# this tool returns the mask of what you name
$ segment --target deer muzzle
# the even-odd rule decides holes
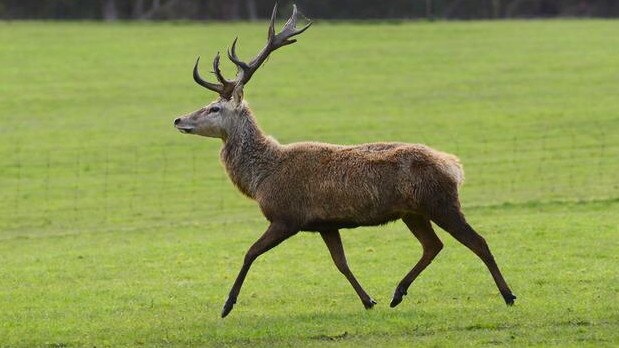
[[[193,132],[194,128],[193,126],[185,124],[185,123],[182,118],[176,118],[174,121],[174,127],[180,131],[181,132],[186,134],[190,134]]]

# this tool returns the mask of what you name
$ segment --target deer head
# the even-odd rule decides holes
[[[219,98],[202,108],[187,115],[174,119],[174,125],[180,132],[224,139],[242,123],[242,118],[250,115],[247,106],[243,100],[243,88],[248,83],[255,72],[268,57],[270,53],[281,47],[295,43],[296,39],[291,38],[302,33],[310,27],[311,22],[301,29],[296,30],[297,14],[297,7],[293,4],[293,12],[281,31],[276,34],[274,28],[277,11],[277,4],[274,5],[269,27],[267,42],[263,49],[248,63],[243,62],[237,57],[236,50],[237,39],[236,37],[227,53],[228,57],[237,67],[237,74],[234,80],[228,80],[222,74],[219,66],[220,56],[219,51],[213,61],[213,71],[218,83],[208,82],[199,75],[199,56],[193,70],[193,77],[196,83],[219,94]]]

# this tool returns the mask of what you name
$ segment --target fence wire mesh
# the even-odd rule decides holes
[[[0,159],[0,230],[18,233],[30,230],[74,230],[130,229],[135,226],[177,223],[196,224],[225,224],[229,221],[248,221],[261,218],[254,203],[238,194],[218,162],[218,153],[193,142],[193,145],[120,146],[65,148],[41,151],[15,144],[8,155]],[[536,132],[526,132],[526,136],[503,137],[495,132],[480,130],[478,140],[461,143],[451,140],[438,148],[460,155],[465,167],[466,179],[460,196],[465,207],[556,201],[585,201],[615,199],[619,197],[619,134],[607,131],[615,128],[619,120],[609,119],[582,130],[575,124],[547,127],[541,123],[522,127],[537,127]],[[389,138],[389,134],[372,134],[376,137]],[[432,144],[441,142],[428,138]]]

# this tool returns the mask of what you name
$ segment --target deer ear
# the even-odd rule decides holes
[[[240,83],[235,86],[235,87],[232,94],[232,98],[234,102],[237,106],[240,106],[243,100],[243,89],[244,85],[241,83]]]

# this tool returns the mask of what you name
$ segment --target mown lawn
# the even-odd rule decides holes
[[[307,345],[392,346],[509,345],[612,346],[619,344],[618,266],[619,238],[619,50],[618,21],[512,21],[508,22],[393,23],[385,24],[316,23],[296,44],[275,53],[246,88],[246,96],[265,131],[283,143],[312,140],[351,144],[384,140],[420,142],[461,157],[467,177],[461,196],[469,221],[487,239],[506,278],[518,298],[514,307],[506,307],[481,261],[441,230],[439,235],[447,247],[413,285],[400,307],[387,307],[396,284],[421,254],[420,247],[402,223],[342,232],[351,267],[368,292],[380,303],[366,312],[346,280],[336,271],[319,236],[299,234],[255,262],[233,312],[223,321],[218,315],[247,249],[266,227],[255,204],[234,191],[218,162],[219,141],[181,135],[170,126],[173,118],[208,103],[215,96],[193,84],[190,71],[196,56],[201,55],[205,74],[211,57],[239,35],[241,56],[250,56],[263,45],[266,24],[126,23],[112,25],[91,23],[2,22],[0,26],[0,346],[102,346]]]

